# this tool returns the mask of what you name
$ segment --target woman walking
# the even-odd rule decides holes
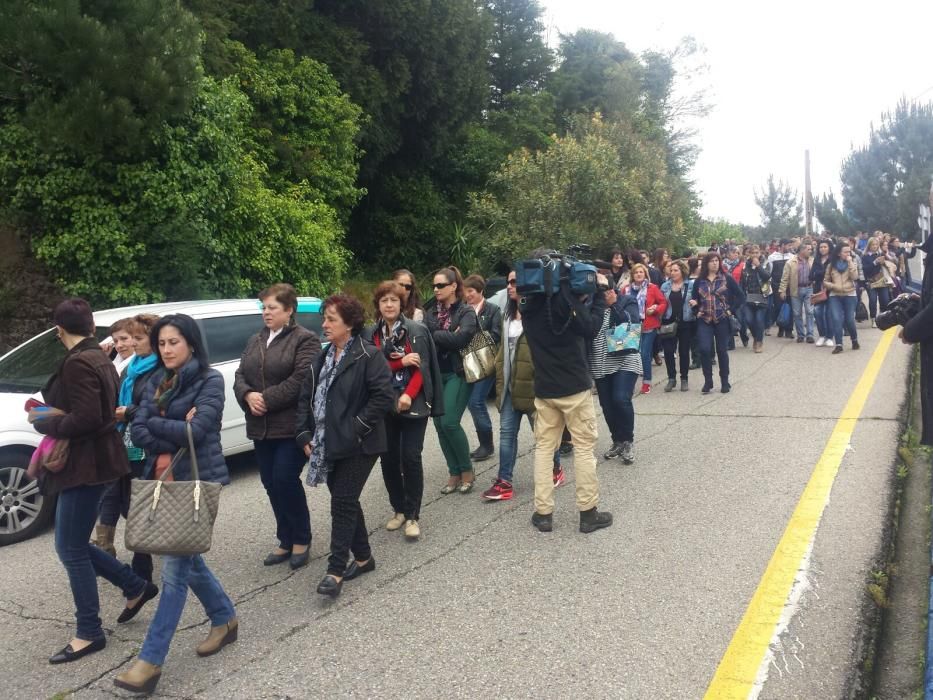
[[[863,272],[867,284],[869,314],[871,321],[871,327],[876,327],[875,319],[879,310],[883,312],[887,307],[890,301],[889,284],[893,278],[886,266],[888,258],[882,249],[882,245],[876,237],[868,240],[866,251],[861,257]]]
[[[152,377],[131,426],[133,443],[147,451],[147,477],[159,478],[170,465],[175,453],[188,446],[188,426],[193,435],[200,480],[228,484],[229,479],[220,441],[220,432],[225,398],[223,375],[211,367],[197,323],[187,315],[177,314],[160,318],[151,331],[151,343],[157,347],[159,370]],[[113,679],[117,687],[137,692],[152,692],[160,679],[163,664],[184,609],[189,587],[199,600],[211,622],[211,629],[207,637],[195,650],[199,656],[210,656],[237,639],[238,627],[234,605],[200,554],[185,556],[163,555],[161,571],[163,592],[137,659],[129,670]],[[176,481],[190,480],[191,476],[191,458],[186,452],[177,461],[170,477]]]
[[[635,263],[631,269],[631,283],[621,291],[623,296],[631,296],[637,300],[642,326],[640,346],[640,352],[643,366],[642,370],[643,382],[640,394],[647,394],[651,391],[652,369],[652,360],[654,353],[654,341],[659,327],[661,318],[667,310],[667,301],[659,287],[648,280],[648,269],[643,263]]]
[[[828,239],[822,239],[818,243],[811,270],[811,282],[814,294],[823,291],[825,275],[833,249],[833,243]],[[828,299],[821,304],[814,304],[814,316],[819,337],[814,344],[818,347],[833,345],[831,323],[829,315],[829,306]]]
[[[488,395],[497,378],[493,375],[472,384],[468,407],[478,436],[479,446],[469,455],[473,461],[484,461],[495,455],[492,425],[487,406]],[[500,343],[502,318],[501,310],[494,304],[486,302],[483,295],[486,285],[485,279],[478,275],[471,275],[464,279],[464,301],[474,309],[478,320],[478,331],[485,331],[489,333],[497,347]]]
[[[694,307],[698,320],[697,330],[698,344],[705,382],[701,392],[708,395],[713,389],[712,365],[714,341],[715,342],[722,393],[730,392],[728,345],[732,332],[730,318],[744,304],[744,295],[735,280],[721,269],[721,259],[718,253],[707,253],[702,261],[698,278],[695,284],[689,304]]]
[[[309,459],[307,482],[311,487],[327,482],[331,497],[332,534],[327,571],[317,588],[319,594],[337,598],[343,583],[376,569],[364,516],[359,498],[378,456],[387,450],[385,418],[395,403],[388,364],[377,348],[363,337],[364,309],[356,299],[341,294],[329,297],[324,303],[323,330],[330,345],[316,360],[304,383],[296,417],[296,441]]]
[[[377,323],[365,335],[384,355],[391,371],[394,406],[385,418],[387,450],[381,457],[382,474],[394,514],[385,526],[387,530],[394,531],[404,527],[404,536],[410,540],[419,539],[421,530],[419,523],[424,481],[422,455],[425,435],[429,417],[443,415],[443,385],[433,341],[428,331],[422,324],[411,321],[402,314],[403,287],[393,281],[385,281],[376,288],[373,299]]]
[[[67,573],[75,606],[76,634],[67,645],[48,660],[52,664],[71,662],[106,648],[106,637],[102,626],[96,577],[100,576],[122,590],[128,602],[117,622],[125,622],[135,616],[146,602],[158,595],[158,589],[106,552],[88,542],[98,514],[98,504],[107,485],[129,473],[127,453],[116,427],[114,411],[117,402],[118,378],[114,367],[94,337],[95,325],[90,307],[84,299],[70,299],[59,303],[52,314],[57,336],[68,352],[41,392],[47,404],[36,405],[29,413],[29,421],[38,432],[51,439],[68,441],[68,455],[64,468],[57,472],[42,470],[43,493],[48,497],[57,494],[54,541],[57,554]]]
[[[763,350],[763,341],[765,329],[767,323],[768,301],[770,294],[771,264],[762,254],[758,246],[751,246],[739,283],[741,289],[745,296],[746,302],[742,308],[742,314],[752,334],[754,352],[760,354]]]
[[[692,296],[694,281],[688,278],[688,269],[685,261],[677,260],[669,264],[670,278],[662,284],[661,290],[667,301],[667,307],[662,320],[661,328],[674,323],[674,330],[662,336],[662,344],[668,379],[665,392],[673,391],[676,385],[675,351],[679,360],[680,378],[680,391],[689,390],[688,376],[690,365],[690,347],[696,331],[696,319],[692,308],[688,303]]]
[[[850,337],[853,351],[859,349],[855,316],[857,301],[856,290],[859,277],[858,267],[852,253],[852,247],[847,243],[843,243],[832,254],[825,272],[824,285],[829,294],[828,302],[830,306],[829,310],[835,344],[833,354],[843,353],[843,329],[847,331]]]
[[[412,272],[406,269],[399,269],[394,272],[392,276],[393,281],[397,282],[403,289],[403,296],[402,301],[403,315],[407,318],[419,322],[423,322],[424,318],[424,313],[421,301],[420,292],[417,285],[416,279]]]
[[[474,484],[474,472],[470,458],[468,441],[461,425],[461,420],[471,395],[471,387],[464,379],[460,351],[467,347],[478,329],[478,321],[474,309],[463,301],[463,281],[459,271],[452,266],[437,271],[432,279],[436,304],[426,313],[425,321],[437,349],[439,365],[442,377],[444,402],[444,415],[434,419],[440,445],[448,466],[449,478],[441,493],[448,494],[456,490],[463,494],[470,493]]]
[[[296,324],[297,294],[290,284],[276,284],[259,293],[264,328],[247,342],[235,375],[234,394],[245,414],[247,437],[253,441],[261,479],[275,517],[278,545],[263,560],[265,567],[287,562],[292,570],[307,565],[312,534],[306,496],[300,477],[306,460],[303,452],[294,442],[295,415],[302,386],[310,368],[321,352],[321,343],[316,334]]]

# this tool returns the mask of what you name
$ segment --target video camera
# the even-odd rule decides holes
[[[555,251],[549,251],[537,258],[516,262],[516,290],[522,296],[545,295],[549,297],[559,292],[564,283],[571,293],[577,295],[592,295],[597,291],[596,276],[596,267],[592,261],[578,259],[593,255],[590,246],[583,244],[574,244],[569,247],[566,254],[561,254]]]
[[[919,295],[912,293],[902,293],[893,299],[888,305],[885,311],[878,314],[876,318],[876,323],[878,328],[883,331],[898,325],[904,325],[919,312],[921,305],[921,299]]]

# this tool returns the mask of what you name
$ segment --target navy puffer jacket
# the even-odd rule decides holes
[[[133,444],[146,450],[146,477],[151,478],[157,456],[165,453],[174,454],[183,447],[189,447],[184,419],[193,406],[197,410],[191,424],[201,480],[229,484],[229,477],[221,446],[220,435],[225,398],[223,377],[215,368],[203,372],[198,358],[192,358],[181,368],[178,392],[169,404],[166,413],[162,417],[154,400],[155,391],[163,379],[166,370],[161,368],[153,373],[147,385],[142,401],[132,422],[131,435]],[[190,458],[187,452],[174,467],[173,476],[176,481],[191,480]]]

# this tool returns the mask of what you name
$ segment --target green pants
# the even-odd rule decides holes
[[[467,406],[472,390],[472,385],[466,383],[463,378],[454,373],[446,373],[441,376],[443,381],[444,416],[433,418],[442,451],[445,457],[450,475],[457,476],[464,472],[473,471],[473,466],[470,457],[468,439],[461,425],[461,420]]]

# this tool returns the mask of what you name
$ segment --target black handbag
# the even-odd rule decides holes
[[[677,321],[672,321],[661,324],[658,331],[658,337],[663,338],[672,337],[676,335],[678,331],[678,326]]]

